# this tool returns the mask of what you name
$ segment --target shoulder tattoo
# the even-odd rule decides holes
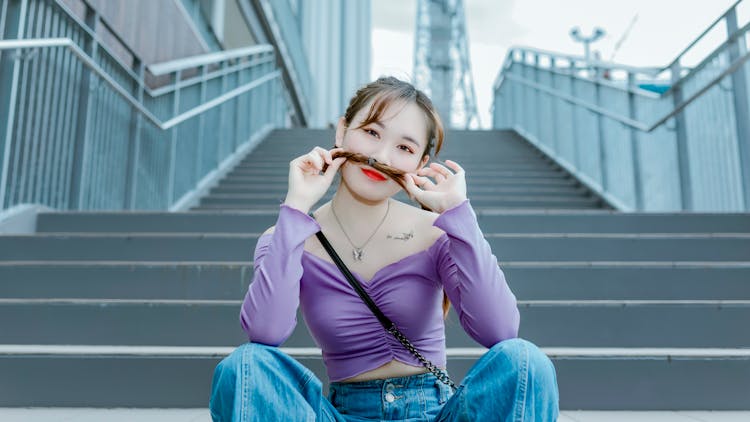
[[[387,237],[388,239],[401,240],[406,241],[414,237],[414,231],[412,230],[408,232],[404,232],[396,235],[388,234]]]

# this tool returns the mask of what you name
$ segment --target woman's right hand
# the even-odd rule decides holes
[[[329,150],[316,146],[313,150],[306,154],[296,158],[290,162],[288,191],[284,203],[306,213],[319,201],[328,190],[339,167],[346,161],[345,157],[332,158],[332,154],[337,151],[343,151],[343,148],[334,148]],[[324,164],[328,165],[326,171],[321,174]]]

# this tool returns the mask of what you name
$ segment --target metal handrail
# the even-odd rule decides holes
[[[201,74],[200,75],[185,79],[179,81],[179,85],[175,83],[146,91],[152,98],[171,93],[179,89],[183,89],[190,86],[199,84],[206,80]],[[261,64],[271,62],[275,59],[271,56],[263,58],[255,58],[246,62],[226,67],[211,73],[211,79],[218,78],[233,73]]]
[[[526,52],[550,56],[552,58],[559,58],[570,61],[579,61],[589,63],[593,67],[612,70],[622,70],[636,74],[642,74],[654,77],[672,68],[691,49],[701,40],[720,22],[740,4],[745,0],[737,0],[720,16],[716,19],[697,37],[672,60],[667,65],[660,67],[636,67],[604,61],[592,60],[587,61],[585,57],[560,53],[528,47],[511,47],[505,58],[504,63],[512,60],[512,56],[515,51]],[[713,50],[718,51],[734,41],[747,31],[750,25],[748,24],[729,35],[723,43]],[[672,88],[659,95],[664,97],[671,91],[673,87],[682,84],[684,79],[689,76],[689,74],[684,77],[680,77],[677,81],[672,82]],[[711,54],[705,58],[693,69],[700,69],[704,63],[712,58],[714,54]],[[499,74],[494,86],[497,87],[500,79]],[[505,65],[501,66],[504,70]]]
[[[586,61],[585,57],[569,54],[560,53],[547,50],[530,47],[511,47],[507,56],[511,56],[516,50],[522,53],[527,52],[563,59],[572,62],[586,62],[590,64],[594,67],[605,69],[619,69],[634,73],[644,74],[652,76],[658,75],[659,73],[663,72],[663,69],[656,67],[646,67],[632,66],[599,60],[592,60]]]
[[[629,126],[647,132],[648,126],[630,118],[622,116],[616,113],[611,112],[604,108],[579,99],[569,94],[561,93],[558,91],[537,83],[515,75],[505,75],[506,78],[520,83],[570,103],[578,105],[587,109],[597,114],[608,117]]]
[[[726,11],[713,22],[699,36],[677,55],[675,59],[661,69],[663,71],[669,69],[683,57],[687,52],[701,40],[722,20],[733,10],[737,7],[738,4],[745,0],[737,0],[733,5],[729,7]]]
[[[235,59],[243,57],[257,54],[273,52],[273,48],[269,45],[257,45],[253,46],[218,52],[210,53],[183,58],[160,63],[147,66],[147,68],[152,75],[159,76],[183,70]]]
[[[134,108],[153,124],[162,130],[167,130],[182,122],[194,116],[224,103],[229,100],[250,90],[261,84],[280,76],[280,71],[275,71],[246,84],[210,101],[190,109],[174,117],[164,123],[153,114],[127,91],[116,82],[89,56],[70,38],[48,38],[46,39],[30,39],[0,40],[0,50],[28,48],[51,48],[64,47],[68,49],[115,91],[119,94]]]
[[[107,44],[102,41],[93,29],[88,26],[76,13],[71,10],[67,4],[59,0],[55,0],[51,3],[60,9],[66,14],[67,18],[73,21],[77,26],[77,28],[85,32],[98,46],[97,48],[107,53],[113,61],[119,65],[121,69],[134,79],[138,79],[138,76],[132,68],[124,63]],[[110,34],[120,43],[120,47],[124,49],[135,58],[140,59],[128,44],[124,42],[118,33],[114,30],[104,21],[100,19],[100,24],[104,25]]]
[[[652,125],[647,125],[619,114],[610,112],[603,108],[585,101],[580,100],[575,97],[557,91],[515,75],[504,75],[504,78],[510,79],[561,99],[565,101],[579,105],[597,114],[611,118],[640,131],[647,133],[651,132],[679,113],[712,87],[721,82],[723,78],[737,70],[741,66],[750,59],[750,51],[734,61],[731,65],[702,88],[673,108],[673,110],[657,120]]]
[[[233,98],[238,96],[264,83],[279,77],[281,73],[279,69],[266,75],[226,93],[218,97],[184,112],[165,122],[161,127],[166,130],[180,123],[205,111],[218,106]]]
[[[648,125],[618,114],[609,112],[598,106],[548,88],[522,77],[504,74],[514,61],[513,57],[516,51],[547,55],[551,57],[577,61],[585,58],[530,48],[511,48],[507,55],[493,88],[498,90],[505,77],[567,101],[581,106],[597,114],[609,117],[635,129],[649,133],[675,116],[710,89],[719,83],[723,78],[732,73],[750,59],[750,53],[747,53],[733,61],[727,68],[705,85],[652,124]],[[675,87],[681,85],[695,71],[702,69],[708,61],[713,59],[719,51],[724,50],[740,37],[745,35],[750,29],[750,22],[735,31],[688,74],[671,83],[671,88],[661,94],[651,94],[660,99],[671,94]],[[672,67],[693,46],[744,0],[738,0],[717,19],[695,40],[685,49],[668,65],[658,70],[657,74]],[[626,66],[618,66],[619,69],[626,70],[630,73],[642,73],[650,68],[642,68]],[[608,66],[610,63],[598,61],[588,61],[595,67],[614,69]],[[628,86],[626,90],[642,96],[643,93]],[[599,79],[596,83],[603,83]]]
[[[651,91],[644,90],[636,86],[625,86],[619,85],[605,79],[598,79],[598,83],[609,87],[615,89],[627,92],[631,92],[638,95],[657,99],[661,98],[661,94]],[[502,74],[504,70],[510,68],[512,61],[511,59],[506,59],[503,63],[501,71],[498,75],[496,80],[493,84],[493,88],[494,90],[498,89],[506,75]],[[568,73],[563,71],[557,70],[559,68],[548,68],[548,72],[573,78],[584,81],[591,81],[591,79],[579,76],[572,73]],[[647,68],[633,68],[636,69],[649,69]],[[528,50],[533,52],[533,49]]]
[[[699,71],[705,67],[712,60],[724,49],[730,47],[732,43],[736,41],[739,38],[744,36],[750,29],[750,22],[749,22],[726,38],[727,39],[714,49],[714,51],[704,58],[698,65],[691,69],[691,73]],[[688,74],[673,82],[670,88],[660,95],[664,96],[668,95],[675,87],[683,84],[686,79],[691,76],[689,72]]]
[[[170,72],[164,72],[154,73],[153,69],[158,69],[163,66],[168,67],[170,63],[175,63],[180,61],[184,61],[188,62],[192,59],[200,60],[209,57],[208,61],[195,65],[195,67],[238,58],[242,56],[243,52],[253,49],[258,49],[257,54],[265,53],[264,49],[267,48],[269,52],[274,52],[273,47],[269,45],[264,44],[255,46],[240,48],[218,52],[198,55],[166,62],[158,63],[147,66],[148,70],[155,76],[160,76]],[[113,61],[119,65],[121,70],[128,74],[132,79],[137,80],[142,79],[131,67],[122,62],[107,44],[75,13],[63,2],[59,0],[54,0],[53,4],[60,8],[66,14],[67,18],[77,24],[79,29],[83,30],[92,40],[98,44],[98,49],[106,52]],[[175,89],[175,83],[168,87],[151,88],[147,84],[143,83],[142,85],[144,92],[153,98],[174,91]],[[135,51],[133,51],[114,29],[112,29],[106,21],[101,20],[100,24],[105,26],[111,35],[115,37],[126,51],[134,57],[140,59]],[[180,82],[181,87],[189,86],[184,81]],[[215,56],[215,61],[210,61],[211,56]],[[190,66],[186,66],[182,69],[190,68]],[[249,54],[255,54],[251,50]]]

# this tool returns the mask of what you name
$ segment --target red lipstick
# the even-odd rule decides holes
[[[375,171],[363,168],[362,171],[367,177],[373,180],[379,181],[383,181],[386,180],[386,177]]]

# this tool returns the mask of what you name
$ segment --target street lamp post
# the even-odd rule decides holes
[[[590,44],[602,38],[606,33],[603,29],[598,27],[594,28],[594,32],[589,36],[583,36],[580,31],[579,27],[575,27],[570,31],[570,35],[574,41],[583,43],[584,47],[584,57],[588,68],[590,66],[591,58],[590,48]]]

